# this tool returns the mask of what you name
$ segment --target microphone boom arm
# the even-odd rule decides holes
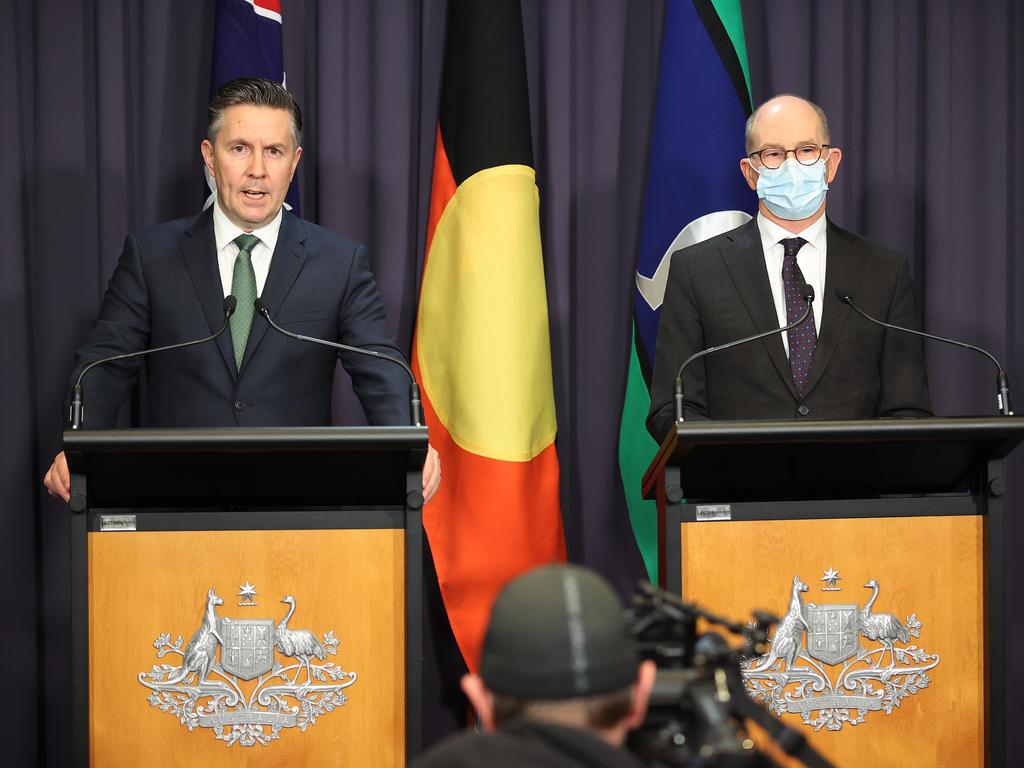
[[[422,415],[420,391],[414,375],[409,366],[403,361],[395,357],[380,352],[299,334],[287,330],[276,324],[271,318],[268,309],[260,297],[254,301],[257,312],[262,315],[271,327],[278,332],[293,339],[325,346],[340,350],[366,355],[385,360],[401,366],[410,378],[410,409],[413,426],[422,426]]]
[[[158,352],[162,352],[204,343],[214,340],[222,334],[228,327],[230,318],[236,308],[237,301],[234,295],[225,296],[223,307],[224,315],[224,323],[216,332],[206,337],[196,340],[187,341],[155,348],[120,354],[94,361],[83,368],[73,388],[73,396],[69,415],[72,430],[79,430],[84,419],[84,409],[81,383],[88,372],[98,365],[134,357],[143,357]]]
[[[794,322],[782,327],[762,332],[752,336],[732,341],[696,352],[686,359],[680,367],[675,380],[674,400],[675,420],[678,424],[684,421],[683,412],[684,393],[682,378],[682,373],[690,363],[702,357],[743,344],[759,340],[775,334],[786,332],[799,326],[806,320],[812,309],[814,296],[813,290],[808,284],[803,291],[803,297],[806,302],[806,309],[799,319]]]
[[[982,353],[997,367],[997,407],[1001,415],[1012,416],[1008,384],[1008,376],[1005,370],[995,356],[983,348],[953,339],[891,324],[877,319],[869,315],[857,306],[852,296],[838,288],[836,294],[840,301],[848,305],[858,314],[871,322],[886,328],[904,332],[924,338],[943,342]]]

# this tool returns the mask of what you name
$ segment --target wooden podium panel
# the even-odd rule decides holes
[[[306,766],[402,766],[406,760],[405,542],[403,529],[366,529],[88,532],[89,737],[91,766],[248,766],[300,768]],[[172,714],[149,704],[151,690],[139,683],[139,675],[162,663],[182,665],[182,655],[173,653],[158,659],[154,642],[162,633],[183,637],[183,648],[202,623],[210,588],[224,601],[215,608],[218,618],[282,620],[290,607],[280,601],[286,594],[295,597],[295,611],[288,627],[308,630],[319,639],[331,629],[340,642],[336,653],[324,659],[358,675],[355,682],[343,690],[348,701],[321,715],[303,732],[297,727],[282,727],[279,738],[251,748],[218,740],[211,727],[196,727],[191,732]],[[241,606],[240,587],[247,583],[255,585],[257,606]],[[256,685],[256,679],[240,684],[247,694]],[[277,661],[292,663],[278,652]]]
[[[783,714],[784,722],[808,737],[814,747],[838,766],[980,766],[985,764],[985,705],[984,520],[980,515],[940,516],[684,522],[680,524],[681,595],[719,614],[740,617],[761,608],[783,617],[789,609],[794,577],[798,576],[809,589],[801,595],[804,605],[853,604],[863,609],[873,590],[863,587],[870,579],[878,582],[878,596],[872,612],[891,614],[905,625],[912,614],[921,624],[920,635],[897,647],[915,646],[940,659],[928,672],[929,685],[904,698],[889,716],[883,710],[869,711],[860,724],[843,723],[839,730],[812,730],[797,713]],[[825,569],[838,570],[840,591],[822,591]],[[880,647],[880,643],[860,637],[861,644],[868,649]],[[842,663],[824,669],[841,670]]]

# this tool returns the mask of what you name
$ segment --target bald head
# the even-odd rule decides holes
[[[766,101],[751,114],[746,124],[745,139],[747,154],[756,150],[765,145],[765,135],[772,136],[782,134],[802,137],[798,141],[808,141],[819,144],[830,144],[830,139],[827,118],[823,110],[816,104],[803,98],[790,94],[781,94]]]

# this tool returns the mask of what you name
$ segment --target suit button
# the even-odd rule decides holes
[[[234,402],[234,407],[236,411],[242,411],[246,408],[246,404],[243,400],[238,400]]]
[[[810,412],[810,408],[803,404],[798,407],[797,411],[800,416],[807,416]]]

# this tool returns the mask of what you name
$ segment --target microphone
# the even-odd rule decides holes
[[[99,365],[119,360],[148,355],[153,353],[172,350],[204,343],[214,340],[228,328],[230,318],[237,306],[237,298],[233,295],[227,295],[223,301],[224,323],[215,333],[200,339],[149,349],[115,355],[99,359],[86,366],[81,372],[73,388],[73,397],[70,409],[71,430],[78,430],[84,420],[84,410],[81,383],[87,373],[94,368]]]
[[[410,378],[410,409],[413,426],[422,426],[422,417],[420,393],[419,387],[411,370],[407,364],[399,358],[376,351],[294,333],[279,326],[271,318],[269,312],[262,298],[258,298],[253,302],[257,313],[261,314],[275,331],[294,339],[330,347],[338,350],[352,352],[389,361],[402,367]]]
[[[982,348],[968,343],[884,322],[869,315],[857,306],[852,295],[842,287],[837,287],[834,292],[837,298],[867,320],[883,327],[973,350],[987,356],[997,368],[997,408],[1001,415],[1012,416],[1007,374],[1005,370],[993,354]]]
[[[806,308],[801,317],[794,322],[779,328],[763,332],[702,350],[688,357],[679,368],[675,381],[674,402],[676,423],[684,422],[683,411],[683,383],[682,374],[686,367],[692,362],[707,355],[764,338],[776,334],[783,333],[795,328],[805,322],[811,311],[815,293],[813,287],[805,283],[800,288],[800,295],[806,303]]]

